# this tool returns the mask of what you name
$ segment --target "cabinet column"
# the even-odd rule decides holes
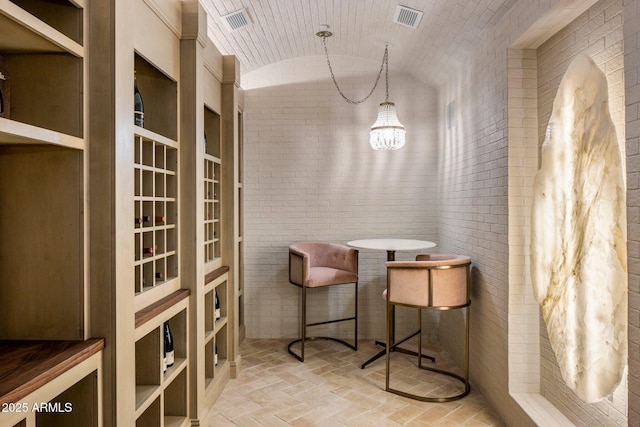
[[[130,232],[133,214],[131,205],[118,202],[122,189],[133,189],[133,169],[115,166],[133,163],[133,151],[130,147],[133,128],[132,112],[133,108],[132,83],[133,55],[117,55],[120,51],[133,52],[134,19],[127,0],[111,0],[92,3],[87,9],[90,16],[89,47],[89,80],[90,106],[89,110],[90,196],[89,204],[90,218],[90,298],[92,334],[105,337],[103,394],[104,398],[104,425],[134,425],[135,399],[135,384],[130,379],[135,377],[131,340],[134,332],[134,307],[130,284],[134,279],[130,268],[133,243]]]
[[[205,336],[204,253],[203,238],[205,217],[203,208],[204,186],[203,148],[205,131],[203,112],[204,97],[201,89],[204,71],[203,51],[208,42],[206,35],[206,12],[196,0],[182,3],[182,35],[180,43],[180,70],[181,80],[180,91],[181,115],[180,124],[181,153],[180,162],[182,171],[180,184],[182,213],[180,220],[180,225],[182,232],[182,275],[184,287],[191,289],[190,304],[192,308],[189,318],[190,335],[188,341],[190,352],[190,392],[189,413],[192,420],[199,419],[205,406],[205,362],[204,347],[200,340]]]
[[[239,196],[238,192],[239,174],[239,146],[238,121],[240,81],[240,69],[238,59],[234,56],[223,56],[222,107],[222,121],[221,125],[222,143],[222,157],[224,161],[222,165],[222,177],[224,181],[222,191],[222,228],[229,231],[223,236],[222,249],[222,263],[229,266],[229,280],[231,292],[227,294],[231,321],[233,328],[230,341],[229,358],[231,365],[231,377],[235,378],[240,369],[239,334],[238,320],[239,310],[237,296],[239,292],[238,282],[239,272],[239,255],[238,242],[240,230],[239,215]]]

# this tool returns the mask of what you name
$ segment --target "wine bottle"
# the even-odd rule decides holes
[[[174,362],[174,343],[172,334],[168,322],[164,322],[164,343],[165,361],[165,365],[168,367],[173,366]]]
[[[207,139],[206,132],[204,132],[204,151],[206,155],[207,152]]]
[[[153,255],[155,251],[157,248],[157,246],[153,246],[155,247],[146,247],[143,249],[143,253],[146,255]]]
[[[0,85],[0,116],[1,118],[4,114],[4,108],[5,110],[4,103],[3,88],[1,84]],[[6,80],[6,76],[0,70],[0,83],[2,83]]]
[[[162,224],[166,222],[166,216],[156,216],[155,219],[156,224]]]
[[[217,292],[214,289],[215,301],[215,313],[214,311],[215,320],[217,320],[221,318],[221,310],[220,303]]]
[[[10,119],[10,90],[9,79],[7,74],[9,67],[9,56],[0,54],[0,117]]]
[[[134,124],[137,126],[144,127],[144,106],[143,102],[142,97],[138,88],[136,75],[134,70]]]
[[[217,342],[214,347],[214,366],[217,366],[218,364],[218,351]]]
[[[163,354],[162,367],[162,371],[163,373],[166,372],[167,368],[167,349],[166,345],[167,344],[163,345]],[[144,284],[144,280],[143,278],[143,282]],[[164,329],[164,324],[163,327]],[[163,333],[164,335],[164,330]]]
[[[138,225],[145,223],[150,221],[150,216],[146,215],[147,216],[137,217],[135,219],[135,224]]]

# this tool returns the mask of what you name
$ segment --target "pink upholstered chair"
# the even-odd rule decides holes
[[[358,293],[358,250],[343,245],[317,242],[297,243],[289,247],[289,282],[301,288],[301,313],[300,317],[301,333],[301,338],[293,341],[288,346],[288,352],[301,361],[304,361],[305,341],[313,339],[324,339],[336,341],[352,349],[357,351],[357,331]],[[306,305],[307,293],[310,289],[343,284],[354,284],[355,294],[355,300],[354,315],[349,317],[328,320],[320,322],[307,323]],[[322,337],[318,336],[308,337],[306,329],[313,326],[354,320],[354,341],[352,345],[341,339],[329,337]],[[301,344],[300,356],[292,351],[292,346],[300,341]]]
[[[395,261],[387,262],[387,288],[384,296],[387,301],[386,378],[385,390],[403,396],[423,401],[436,402],[446,402],[458,399],[468,395],[470,391],[469,376],[469,320],[470,292],[470,258],[466,256],[443,254],[437,255],[418,255],[415,261]],[[464,384],[464,390],[457,394],[441,397],[416,395],[390,387],[390,363],[391,353],[398,343],[393,342],[392,310],[397,306],[412,307],[418,309],[418,322],[420,326],[422,309],[441,310],[464,309],[465,329],[464,333],[465,349],[463,376],[447,371],[423,365],[421,351],[421,330],[418,330],[418,367],[455,378]]]

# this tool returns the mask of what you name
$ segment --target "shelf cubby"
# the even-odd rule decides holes
[[[37,127],[81,138],[83,134],[83,103],[82,99],[83,73],[83,60],[71,54],[11,54],[0,51],[4,58],[3,62],[8,85],[10,89],[9,108],[8,119]]]
[[[225,322],[221,327],[215,334],[215,345],[217,352],[217,357],[215,357],[217,363],[214,363],[214,370],[217,371],[224,368],[227,361],[228,349],[228,323]]]
[[[71,1],[61,0],[56,1],[36,0],[9,0],[14,4],[37,18],[41,21],[75,42],[79,44],[83,44],[83,10],[75,5]]]
[[[84,231],[84,211],[83,156],[81,151],[45,145],[0,146],[0,234],[2,241],[0,248],[0,271],[4,272],[0,284],[0,339],[63,340],[78,340],[84,338]]]
[[[220,159],[221,157],[221,119],[220,114],[205,106],[204,111],[204,129],[206,140],[206,144],[204,148],[205,154]]]
[[[161,344],[161,332],[159,328],[156,328],[135,343],[135,369],[136,399],[136,409],[142,407],[156,392],[160,387],[160,374],[162,369]]]
[[[154,399],[140,416],[136,420],[136,427],[161,427],[161,404],[159,396]]]
[[[4,77],[2,85],[4,112],[0,114],[0,144],[52,144],[78,149],[84,149],[84,49],[82,42],[84,9],[76,3],[65,1],[48,2],[41,0],[1,0],[0,5],[0,71]]]
[[[163,72],[151,63],[144,59],[142,55],[135,53],[134,58],[135,73],[138,87],[144,104],[144,128],[173,140],[177,140],[178,136],[177,83]]]
[[[187,369],[182,369],[174,381],[169,384],[165,390],[163,398],[164,405],[164,427],[177,427],[183,425],[187,419],[187,413],[188,409],[187,404]]]
[[[98,426],[98,403],[97,399],[98,393],[98,382],[97,373],[94,371],[51,400],[47,405],[53,405],[54,410],[50,412],[45,411],[36,413],[36,426],[58,427],[77,426]]]
[[[205,344],[205,367],[204,371],[205,383],[205,390],[210,388],[215,376],[214,371],[214,355],[215,351],[213,335]]]

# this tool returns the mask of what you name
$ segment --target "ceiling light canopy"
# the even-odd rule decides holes
[[[405,143],[405,129],[398,119],[397,116],[394,103],[389,101],[389,84],[388,61],[388,45],[385,45],[384,53],[381,66],[376,79],[369,93],[363,98],[359,100],[353,100],[349,98],[343,93],[338,84],[330,62],[327,46],[326,39],[333,35],[328,25],[324,24],[316,34],[322,41],[331,77],[334,84],[339,93],[346,102],[353,104],[359,104],[364,102],[370,97],[377,86],[382,74],[383,70],[385,71],[385,101],[380,104],[378,116],[371,128],[369,142],[373,149],[384,151],[396,150],[403,147]]]

